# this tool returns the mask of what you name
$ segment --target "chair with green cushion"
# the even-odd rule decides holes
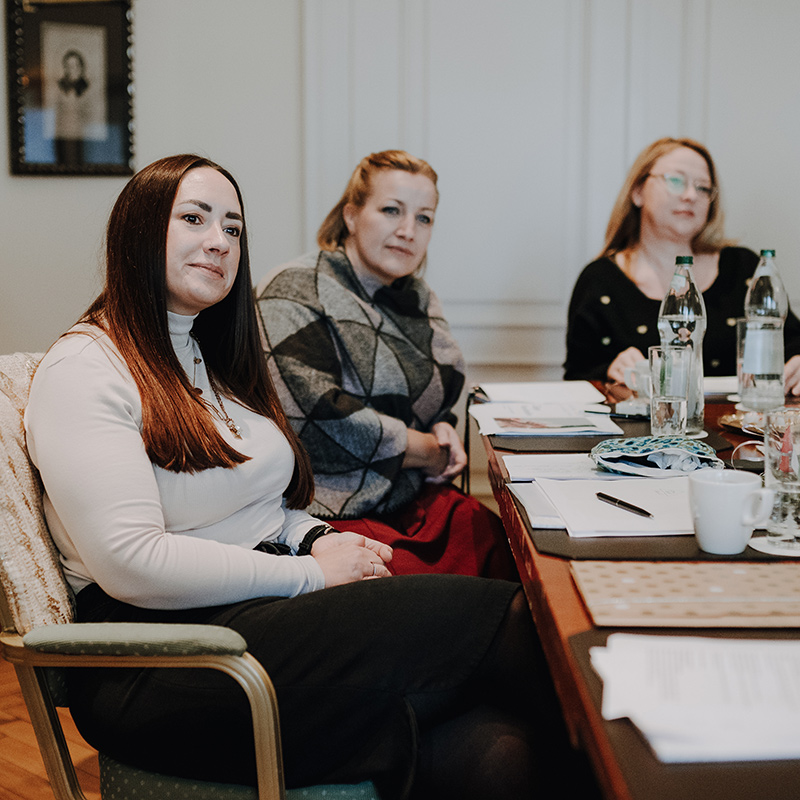
[[[246,650],[246,642],[237,632],[219,626],[118,623],[74,623],[74,598],[61,570],[59,558],[43,517],[41,482],[27,455],[22,419],[32,377],[41,354],[0,355],[0,621],[0,654],[14,666],[56,800],[85,800],[74,769],[56,708],[67,705],[62,670],[66,667],[104,666],[117,667],[191,667],[221,670],[236,680],[247,696],[252,712],[259,786],[255,787],[197,781],[144,771],[99,754],[101,796],[105,800],[174,800],[181,797],[196,800],[268,800],[309,798],[378,800],[373,784],[315,786],[284,791],[277,705],[273,685],[263,667]]]

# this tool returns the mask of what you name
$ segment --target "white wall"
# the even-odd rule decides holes
[[[310,124],[306,131],[306,220],[309,231],[341,189],[346,167],[371,150],[401,145],[428,159],[440,175],[441,200],[429,256],[428,279],[441,296],[449,320],[464,350],[474,379],[493,377],[561,377],[567,304],[577,272],[599,251],[612,203],[637,152],[660,136],[690,136],[707,144],[718,163],[728,215],[728,234],[754,249],[774,246],[795,307],[800,308],[800,242],[795,233],[800,212],[800,174],[797,143],[800,139],[800,107],[798,103],[800,4],[791,0],[498,0],[483,3],[437,0],[306,0],[305,104]]]
[[[174,152],[199,152],[223,164],[235,174],[243,189],[250,228],[254,274],[259,275],[302,250],[301,3],[289,0],[134,0],[135,155],[137,168]],[[107,215],[126,178],[10,176],[8,165],[7,125],[0,125],[0,352],[44,349],[84,310],[102,286],[100,267],[103,230]],[[0,107],[6,114],[6,79],[0,80]]]
[[[631,161],[643,146],[661,135],[690,135],[708,144],[719,165],[730,234],[752,248],[774,246],[795,307],[800,308],[800,242],[795,232],[800,214],[800,107],[796,90],[800,77],[800,2],[781,0],[423,0],[134,0],[136,159],[139,166],[172,152],[195,149],[225,164],[240,178],[247,203],[256,277],[312,245],[314,232],[359,158],[371,151],[398,145],[429,159],[440,175],[441,202],[430,253],[428,278],[441,297],[475,379],[498,376],[558,377],[563,356],[565,309],[577,273],[599,248],[610,207]],[[43,348],[81,312],[99,289],[98,257],[106,215],[124,180],[116,178],[11,177],[8,173],[6,127],[0,128],[0,351]],[[1,81],[0,108],[6,108],[6,82]]]

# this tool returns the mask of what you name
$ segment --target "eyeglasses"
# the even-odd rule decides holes
[[[686,175],[679,173],[648,173],[648,177],[656,177],[662,179],[668,192],[676,196],[680,196],[684,194],[689,186],[690,182]],[[711,201],[716,197],[717,193],[716,187],[697,181],[690,181],[699,197],[706,200]]]

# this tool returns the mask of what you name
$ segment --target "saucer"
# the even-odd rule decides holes
[[[796,542],[786,543],[778,545],[770,543],[767,536],[760,535],[752,537],[748,544],[748,546],[760,552],[771,555],[791,557],[800,557],[800,541]]]

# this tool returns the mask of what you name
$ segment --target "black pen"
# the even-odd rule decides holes
[[[653,518],[653,514],[644,509],[620,499],[601,492],[597,492],[596,497],[603,502],[605,502],[630,512],[641,516]]]

